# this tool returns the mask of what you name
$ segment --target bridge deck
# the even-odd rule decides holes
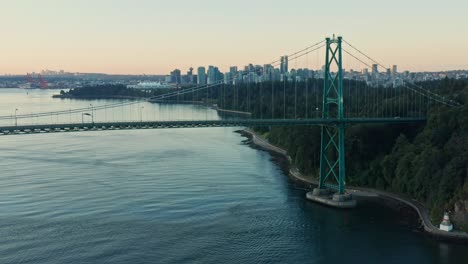
[[[179,121],[154,121],[132,122],[107,122],[85,123],[53,124],[26,125],[10,126],[6,126],[0,127],[0,134],[6,135],[35,133],[54,132],[88,131],[97,130],[143,129],[183,128],[221,127],[241,127],[264,126],[296,126],[319,125],[337,125],[341,123],[350,124],[389,124],[425,122],[426,118],[379,118],[367,119],[363,118],[331,119],[324,119],[320,118],[318,119],[235,119],[213,120]]]

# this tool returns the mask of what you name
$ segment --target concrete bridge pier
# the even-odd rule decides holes
[[[355,208],[358,202],[353,198],[351,194],[347,193],[343,194],[334,193],[328,189],[315,188],[312,192],[307,192],[306,197],[308,200],[333,207],[347,209],[351,208]]]

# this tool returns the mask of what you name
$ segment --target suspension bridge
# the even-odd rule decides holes
[[[322,69],[303,77],[292,74],[283,74],[280,80],[268,79],[255,82],[234,77],[188,88],[176,90],[154,96],[72,109],[22,114],[7,115],[0,116],[0,136],[25,134],[136,129],[224,127],[321,126],[321,142],[319,186],[307,195],[309,199],[340,207],[354,207],[356,202],[346,192],[346,174],[344,141],[346,127],[355,124],[411,124],[425,122],[427,113],[433,106],[458,107],[458,103],[413,83],[403,82],[397,86],[388,86],[379,78],[374,78],[372,83],[343,69],[345,55],[357,67],[372,67],[370,63],[388,71],[387,68],[341,37],[325,39],[306,48],[288,55],[290,63],[305,59],[307,67],[311,56],[325,56],[319,61],[325,62]],[[204,110],[191,114],[171,113],[164,115],[157,111],[150,113],[144,109],[144,104],[163,104],[167,103],[198,102]],[[245,77],[258,75],[257,69],[247,69],[240,74]],[[244,113],[248,114],[225,116],[213,114],[217,110],[225,112]],[[277,60],[267,64],[275,68],[281,61]]]

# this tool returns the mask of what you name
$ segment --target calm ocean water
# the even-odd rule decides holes
[[[201,128],[189,129],[110,131],[8,136],[0,138],[0,263],[468,263],[468,246],[436,242],[414,231],[399,220],[399,216],[387,208],[373,203],[364,204],[355,210],[343,211],[318,205],[305,201],[305,191],[291,184],[269,153],[253,149],[243,143],[244,138],[233,132],[235,128]],[[0,115],[10,114],[17,107],[23,112],[45,111],[49,109],[65,109],[87,106],[91,102],[51,99],[51,91],[28,91],[13,89],[0,89]],[[192,106],[162,106],[147,104],[135,110],[135,118],[163,117],[173,115],[189,117],[218,117],[214,111]],[[92,101],[96,105],[107,101]],[[107,118],[113,113],[105,113]]]

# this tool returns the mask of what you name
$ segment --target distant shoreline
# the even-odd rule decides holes
[[[185,104],[200,105],[212,108],[214,110],[221,112],[242,115],[250,116],[253,114],[249,112],[232,110],[220,108],[218,106],[214,106],[210,104],[207,104],[202,101],[187,101],[179,100],[181,101],[175,100],[152,100],[148,98],[143,97],[121,96],[77,96],[66,94],[57,94],[52,96],[52,98],[66,99],[87,100],[141,100],[148,99],[148,102],[152,103],[175,104]]]
[[[144,97],[123,96],[76,96],[65,94],[56,94],[51,96],[53,97],[51,98],[68,99],[75,99],[90,100],[109,99],[109,100],[118,99],[123,100],[121,99],[127,100],[131,100],[144,99]]]
[[[349,186],[347,188],[352,194],[364,199],[375,198],[381,198],[399,203],[410,208],[416,212],[423,227],[424,233],[436,239],[453,242],[468,242],[468,233],[458,231],[450,232],[441,231],[431,222],[426,208],[420,203],[415,200],[405,196],[388,192],[370,188],[365,188]],[[300,182],[306,186],[310,186],[312,185],[317,186],[318,182],[311,177],[303,175],[292,163],[292,161],[286,150],[283,149],[270,143],[251,130],[246,129],[239,131],[240,134],[249,138],[253,144],[261,148],[284,156],[288,161],[289,177],[294,180]]]

